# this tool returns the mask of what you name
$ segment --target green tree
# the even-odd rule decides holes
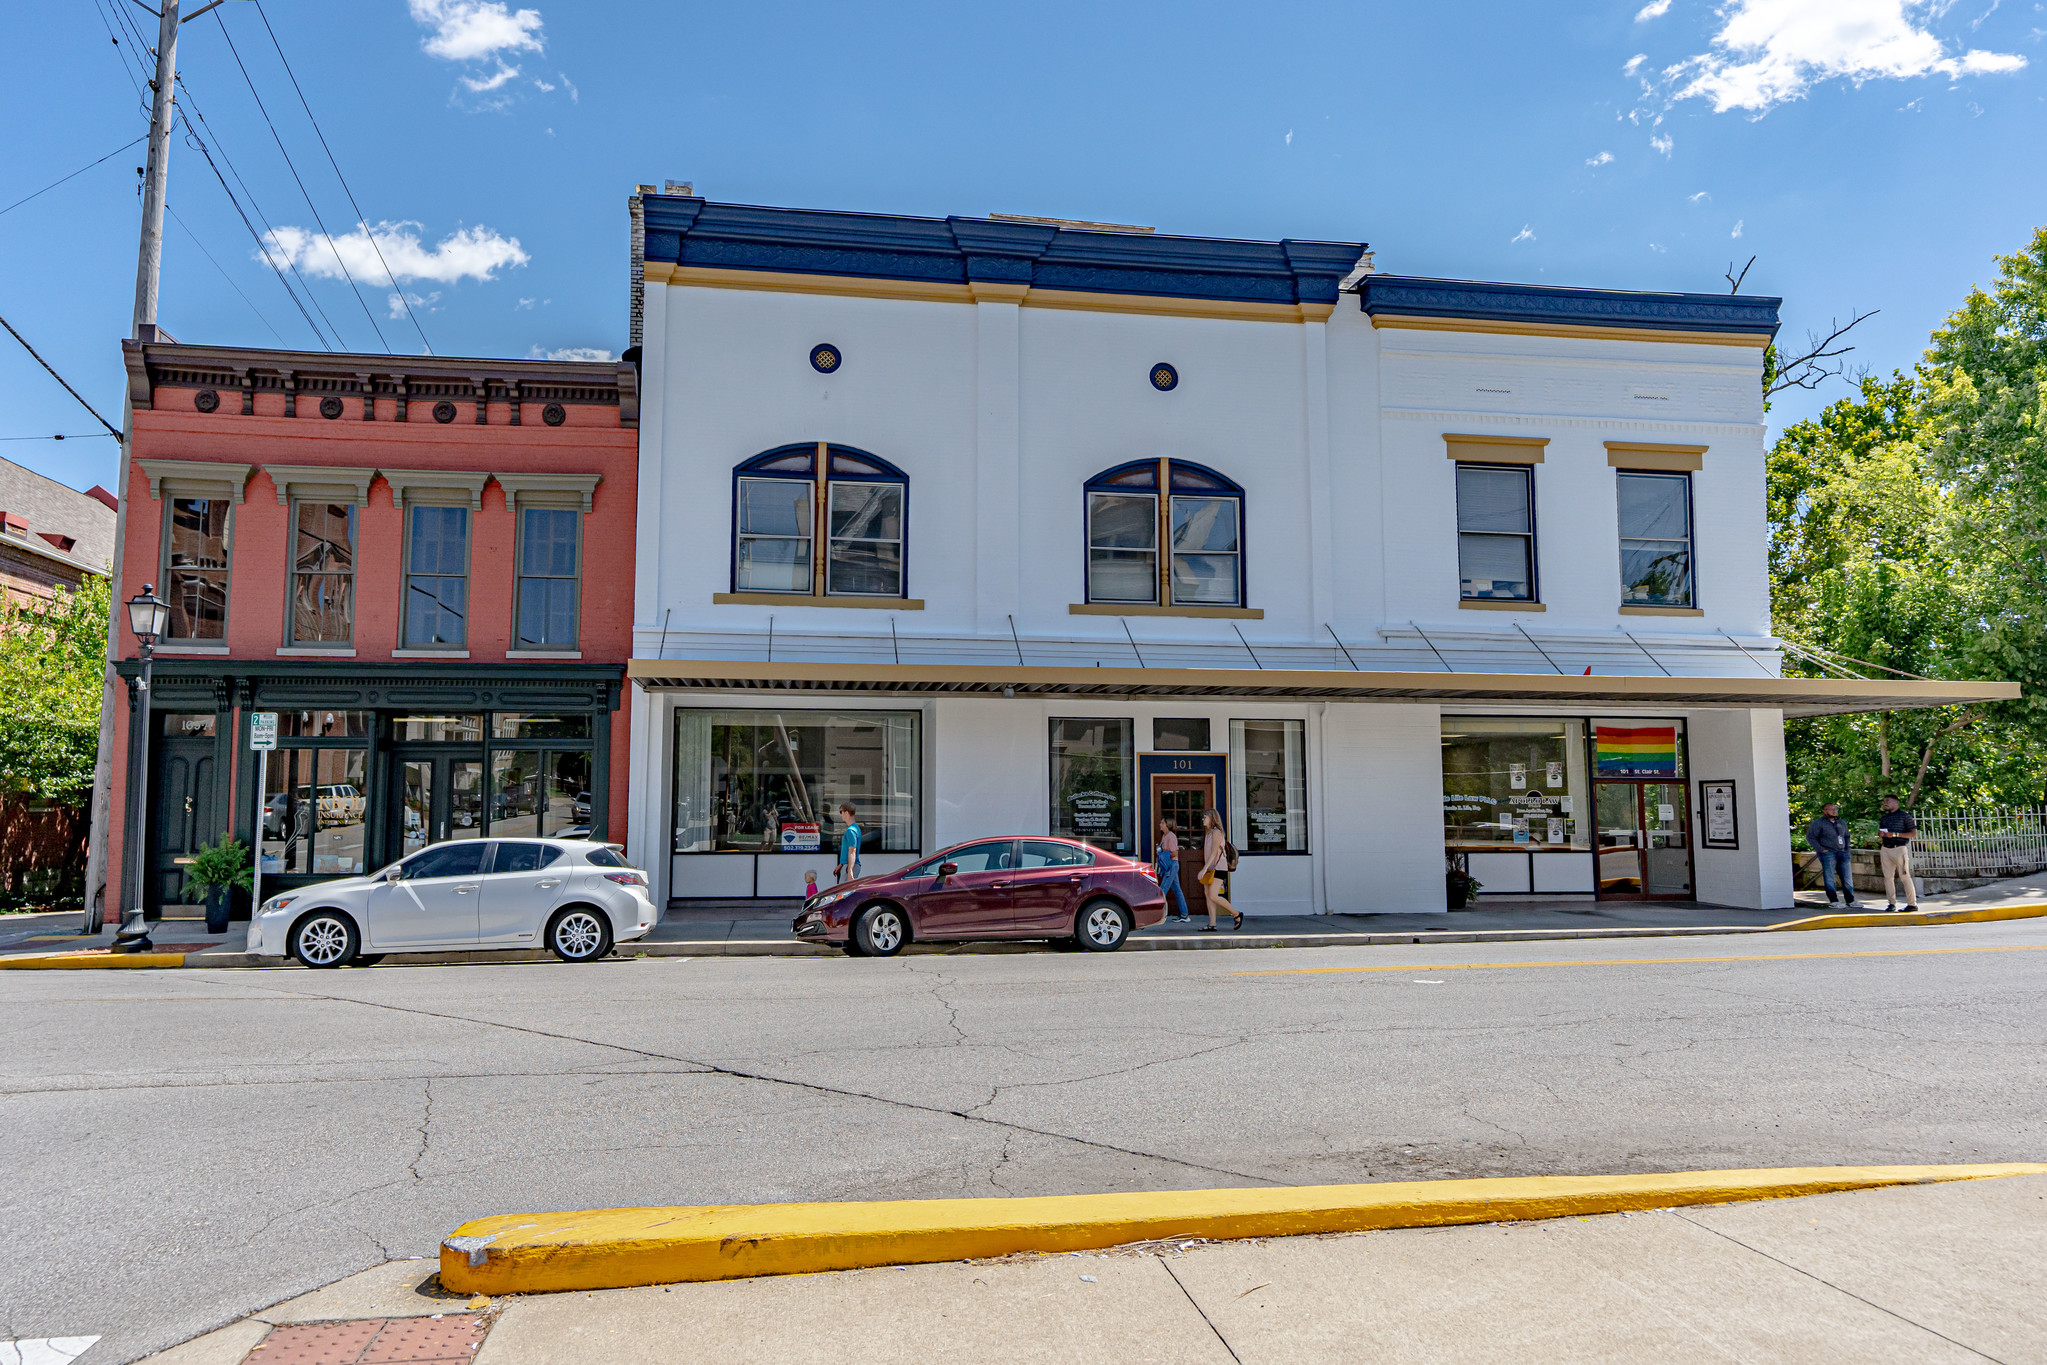
[[[50,600],[0,594],[0,789],[80,807],[89,800],[96,756],[110,595],[109,581],[91,576],[75,593],[59,589]]]

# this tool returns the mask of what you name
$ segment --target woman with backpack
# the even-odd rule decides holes
[[[1201,932],[1217,931],[1216,917],[1219,908],[1233,917],[1233,931],[1242,929],[1243,917],[1223,895],[1224,879],[1236,863],[1235,851],[1228,839],[1219,812],[1211,808],[1204,812],[1203,861],[1199,879],[1204,889],[1209,923]]]

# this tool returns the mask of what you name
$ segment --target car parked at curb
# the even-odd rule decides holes
[[[252,920],[246,950],[254,955],[295,958],[310,968],[371,964],[389,952],[547,948],[564,962],[590,962],[606,956],[616,944],[646,935],[657,918],[645,875],[622,860],[619,845],[565,839],[458,839],[431,845],[374,873],[301,887],[268,898]]]
[[[1132,931],[1164,921],[1165,899],[1149,865],[1073,840],[1034,835],[973,840],[949,847],[909,867],[843,884],[810,898],[792,925],[800,940],[835,944],[854,956],[892,956],[912,942],[987,939],[1048,940],[1102,953],[1119,949]]]

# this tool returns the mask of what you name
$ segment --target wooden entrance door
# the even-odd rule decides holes
[[[1215,806],[1215,778],[1211,775],[1181,774],[1154,774],[1151,779],[1150,801],[1154,817],[1168,820],[1178,841],[1180,884],[1191,913],[1204,913],[1205,899],[1198,879],[1201,857],[1204,813]]]
[[[193,855],[222,832],[222,814],[218,802],[215,728],[217,717],[208,713],[155,713],[158,734],[154,736],[149,757],[153,778],[148,789],[153,841],[154,875],[146,885],[145,911],[159,914],[164,907],[197,903],[197,893],[186,886],[186,869]]]

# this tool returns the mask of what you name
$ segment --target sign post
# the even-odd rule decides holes
[[[261,892],[263,865],[264,819],[266,812],[267,772],[267,754],[275,750],[278,730],[278,712],[251,712],[250,717],[250,747],[258,756],[254,834],[254,868],[252,888],[252,920],[260,911],[262,904]]]

